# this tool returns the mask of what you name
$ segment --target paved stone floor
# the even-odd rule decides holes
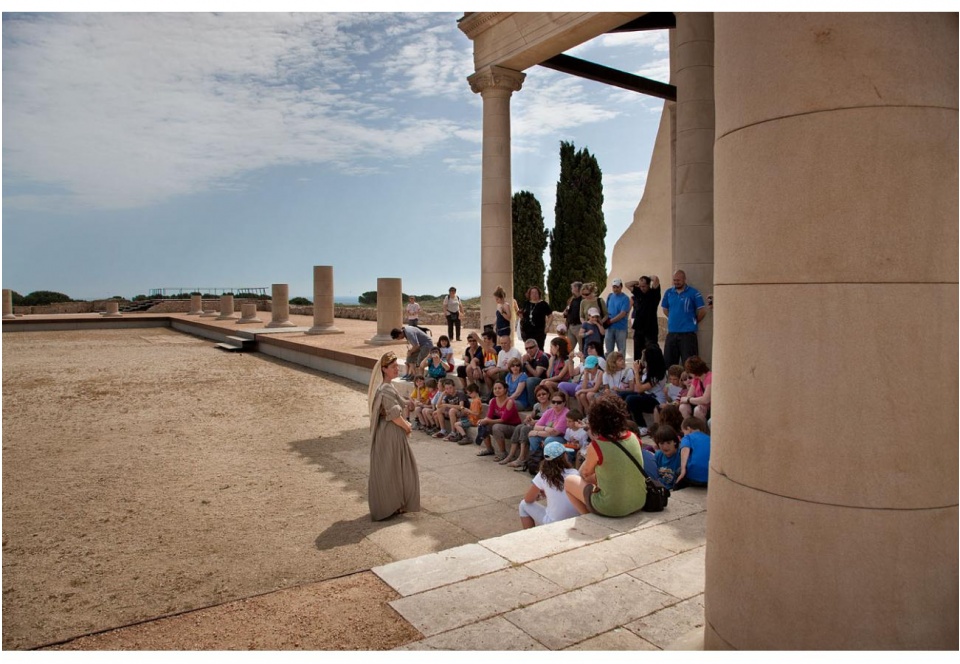
[[[371,570],[402,595],[390,605],[425,636],[423,640],[403,646],[401,650],[663,650],[704,626],[703,608],[706,490],[688,489],[673,494],[667,509],[659,514],[642,513],[618,520],[587,515],[377,567]]]

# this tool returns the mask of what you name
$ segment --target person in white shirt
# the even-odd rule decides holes
[[[532,485],[527,491],[519,505],[519,514],[522,527],[526,529],[578,516],[579,513],[570,501],[564,490],[564,479],[570,475],[580,475],[575,469],[571,468],[563,444],[552,440],[544,446],[544,458],[541,463],[539,471],[532,481]],[[541,496],[546,499],[546,507],[536,502]]]
[[[509,371],[509,360],[516,359],[520,361],[522,367],[522,352],[517,348],[513,347],[511,334],[498,337],[498,342],[501,348],[498,354],[497,361],[497,367],[500,372],[499,378],[503,378]]]

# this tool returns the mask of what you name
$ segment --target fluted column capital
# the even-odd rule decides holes
[[[526,75],[521,72],[497,66],[492,65],[480,69],[467,78],[472,91],[484,95],[491,92],[498,92],[507,96],[520,90]]]

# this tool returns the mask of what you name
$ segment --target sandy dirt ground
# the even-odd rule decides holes
[[[420,636],[385,605],[394,592],[365,570],[398,558],[478,540],[478,536],[444,521],[436,527],[429,512],[408,516],[406,523],[370,523],[367,506],[365,456],[369,447],[365,387],[257,354],[230,354],[214,350],[211,342],[163,328],[69,332],[18,332],[3,334],[3,648],[188,648],[393,648]],[[105,634],[67,643],[72,639],[165,616],[174,616],[125,630],[126,636]],[[201,607],[215,607],[201,613],[178,615]]]

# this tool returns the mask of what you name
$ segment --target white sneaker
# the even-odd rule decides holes
[[[641,436],[646,436],[649,434],[649,430],[645,427],[640,427],[639,431]]]

